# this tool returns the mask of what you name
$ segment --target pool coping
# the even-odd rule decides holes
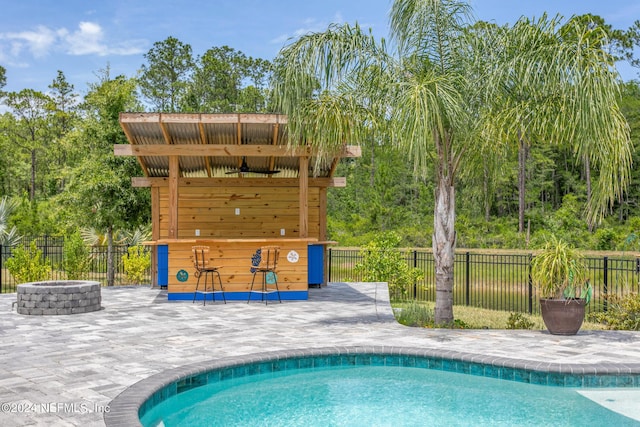
[[[549,386],[563,386],[577,388],[640,387],[640,363],[608,363],[586,364],[575,363],[569,364],[533,361],[468,353],[438,349],[430,349],[411,347],[373,346],[342,346],[283,350],[220,358],[173,368],[157,373],[128,387],[113,399],[109,405],[109,411],[104,413],[104,422],[107,427],[125,426],[140,426],[139,411],[147,401],[153,398],[159,399],[154,405],[177,392],[163,392],[172,385],[212,371],[221,371],[225,369],[257,364],[317,357],[347,357],[345,365],[368,365],[364,363],[356,363],[356,356],[368,356],[398,357],[431,359],[437,362],[433,366],[420,366],[426,368]],[[557,381],[580,376],[583,385],[571,384],[558,384]],[[410,362],[405,363],[399,359],[389,364],[393,366],[416,366]],[[515,378],[518,371],[529,373],[529,378]],[[617,377],[626,378],[626,384],[616,384]],[[286,370],[286,364],[273,370]],[[203,385],[199,383],[192,386],[187,385],[187,389]],[[483,368],[481,373],[478,369],[471,369],[475,366]],[[549,385],[549,377],[554,381]],[[292,369],[300,369],[297,365]],[[586,379],[588,384],[584,385]]]

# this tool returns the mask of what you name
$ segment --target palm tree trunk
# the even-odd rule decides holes
[[[445,177],[440,177],[436,192],[436,200],[434,216],[434,232],[432,244],[435,264],[436,288],[435,323],[444,326],[451,326],[454,320],[453,313],[454,260],[455,256],[455,196],[454,188]]]
[[[584,158],[585,175],[587,198],[587,206],[591,205],[592,192],[591,179],[591,175],[590,160],[588,155],[585,155]],[[589,232],[593,232],[594,228],[593,221],[589,220],[588,223],[588,228]]]
[[[526,183],[526,171],[527,149],[527,144],[521,133],[518,134],[518,182],[519,204],[519,232],[524,233],[525,205],[526,199],[525,195]]]
[[[455,201],[454,176],[456,168],[452,148],[451,134],[440,135],[434,132],[437,155],[437,171],[435,197],[434,222],[434,232],[432,242],[435,270],[436,288],[435,325],[448,326],[453,326],[453,304],[454,264],[456,239],[455,230]]]
[[[490,214],[491,202],[492,195],[489,190],[489,174],[488,169],[486,164],[484,164],[483,171],[483,182],[484,200],[483,198],[484,204],[484,211],[485,221],[489,222],[490,218]]]

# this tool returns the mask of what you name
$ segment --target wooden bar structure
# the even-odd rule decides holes
[[[324,254],[327,242],[326,223],[327,187],[345,187],[346,179],[332,176],[341,157],[358,157],[362,154],[358,146],[342,145],[342,150],[329,158],[318,159],[317,151],[312,146],[295,144],[288,141],[287,116],[272,114],[121,113],[119,122],[130,143],[113,146],[115,156],[136,156],[146,176],[133,178],[133,187],[150,187],[152,215],[153,286],[167,286],[169,300],[193,299],[196,282],[191,249],[195,245],[209,246],[210,264],[219,266],[227,299],[247,299],[252,276],[251,269],[252,257],[261,246],[275,245],[280,247],[280,257],[277,277],[283,299],[307,299],[309,284],[323,285],[326,270]]]

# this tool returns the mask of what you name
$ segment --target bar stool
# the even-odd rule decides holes
[[[199,293],[203,295],[203,305],[206,305],[207,294],[211,294],[214,303],[216,300],[216,294],[221,294],[224,302],[226,305],[226,299],[220,275],[218,266],[213,266],[209,264],[209,246],[193,246],[192,249],[194,264],[196,270],[197,284],[195,289],[193,302],[195,303],[196,298]],[[202,275],[204,275],[204,290],[199,290],[199,285]],[[211,280],[211,290],[209,290],[207,279],[210,274],[212,275]],[[216,290],[215,281],[215,276],[216,274],[219,282],[219,290]]]
[[[279,302],[282,303],[277,281],[277,266],[279,254],[279,246],[263,246],[257,251],[252,260],[252,264],[251,271],[253,275],[252,281],[247,303],[250,302],[252,293],[261,293],[261,300],[268,304],[268,295],[272,293],[277,293]],[[255,277],[257,273],[262,273],[262,282],[258,290],[254,290]]]

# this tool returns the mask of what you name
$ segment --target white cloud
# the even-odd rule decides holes
[[[72,55],[83,55],[96,54],[102,56],[109,54],[109,48],[103,43],[104,35],[103,31],[100,25],[92,22],[79,22],[79,29],[70,34],[65,28],[58,32],[62,40],[65,44],[65,48],[66,52]]]
[[[44,26],[38,26],[36,30],[19,32],[0,33],[0,40],[7,40],[9,43],[11,55],[16,56],[20,55],[23,50],[28,50],[34,57],[39,58],[47,55],[55,45],[57,38],[55,32]]]
[[[72,32],[65,28],[54,30],[44,26],[39,26],[33,31],[14,32],[0,33],[0,57],[7,61],[16,60],[23,56],[25,52],[29,52],[34,58],[42,58],[56,51],[61,51],[73,56],[92,55],[104,56],[109,55],[132,55],[141,53],[147,44],[146,40],[135,40],[125,41],[119,44],[109,45],[105,40],[105,32],[99,24],[94,22],[83,21],[78,24],[78,28]]]

